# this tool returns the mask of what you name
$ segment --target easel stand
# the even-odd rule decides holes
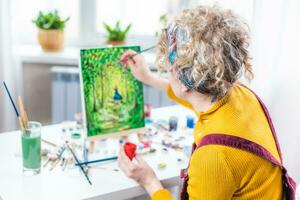
[[[105,139],[114,138],[118,138],[123,137],[128,138],[126,137],[130,134],[137,134],[138,136],[146,133],[146,132],[150,130],[146,127],[141,128],[134,129],[123,131],[112,133],[100,135],[88,137],[86,142],[89,142],[89,153],[93,153],[94,151],[95,141]]]

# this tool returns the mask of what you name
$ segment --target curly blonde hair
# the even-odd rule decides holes
[[[253,77],[252,67],[250,63],[250,58],[248,50],[249,40],[248,26],[238,17],[229,10],[224,10],[216,6],[200,6],[195,8],[182,11],[169,26],[166,30],[162,32],[158,45],[158,49],[156,63],[160,69],[175,69],[180,80],[189,88],[213,96],[214,99],[218,99],[224,96],[232,87],[237,80],[244,74],[246,79],[250,81]],[[176,49],[176,54],[174,63],[170,67],[170,39],[175,31]]]

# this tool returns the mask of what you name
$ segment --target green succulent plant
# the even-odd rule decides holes
[[[46,30],[60,30],[62,31],[65,27],[66,22],[71,18],[69,17],[68,17],[64,20],[60,17],[57,10],[54,10],[54,11],[46,13],[42,13],[44,12],[40,11],[37,17],[32,21],[38,28]]]
[[[160,16],[159,19],[160,28],[162,29],[167,28],[168,24],[168,15],[166,14],[164,14]],[[158,30],[155,32],[155,36],[158,37],[159,37],[161,30]]]
[[[164,14],[160,16],[159,21],[160,23],[164,28],[167,27],[168,23],[168,18],[167,14]]]
[[[108,41],[124,41],[126,38],[127,34],[129,31],[131,27],[131,24],[127,25],[127,27],[123,30],[122,30],[120,25],[120,21],[117,21],[114,27],[112,27],[105,23],[103,23],[103,25],[108,34],[107,37]]]

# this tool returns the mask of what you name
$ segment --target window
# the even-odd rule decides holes
[[[124,27],[132,23],[132,27],[130,33],[134,35],[154,36],[155,32],[159,30],[160,26],[159,20],[160,16],[168,13],[168,4],[172,1],[162,0],[109,0],[97,0],[96,9],[96,27],[99,32],[104,32],[102,23],[104,22],[110,25],[114,25],[118,19]]]
[[[119,19],[122,27],[133,24],[128,36],[128,44],[138,44],[144,47],[151,46],[156,41],[155,34],[162,26],[159,20],[160,16],[166,14],[170,16],[174,15],[184,8],[204,4],[204,5],[217,3],[223,7],[232,9],[238,14],[245,18],[247,22],[251,25],[253,13],[253,5],[254,0],[168,0],[63,0],[65,1],[57,0],[11,0],[12,17],[13,39],[15,44],[37,44],[36,28],[32,21],[37,15],[39,11],[48,11],[57,9],[63,18],[70,16],[70,21],[66,24],[65,35],[66,45],[79,46],[92,46],[103,45],[105,41],[104,37],[106,33],[103,27],[103,21],[113,26]]]
[[[12,19],[12,23],[13,37],[14,43],[21,44],[33,44],[37,43],[37,35],[36,37],[37,30],[36,26],[31,22],[37,16],[39,11],[45,12],[50,11],[57,9],[59,13],[62,18],[71,17],[70,21],[67,23],[65,31],[66,37],[66,42],[71,43],[79,37],[78,33],[79,25],[79,0],[66,0],[62,1],[58,0],[38,0],[40,1],[32,0],[11,0]]]

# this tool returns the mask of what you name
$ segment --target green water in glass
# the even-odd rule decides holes
[[[23,167],[29,169],[39,169],[41,165],[41,138],[40,134],[29,134],[23,133],[22,136],[22,143],[23,163]]]

